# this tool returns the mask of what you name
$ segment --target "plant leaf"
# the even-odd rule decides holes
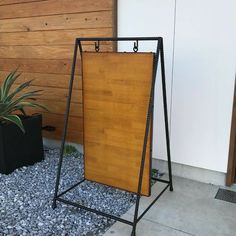
[[[0,91],[1,89],[1,96],[0,100],[2,101],[2,100],[4,96],[4,92],[8,79],[12,76],[13,72],[12,72],[9,74],[8,75],[3,83],[2,83],[1,87]]]
[[[49,112],[48,108],[45,106],[44,105],[32,102],[23,101],[23,102],[18,103],[18,104],[13,111],[20,110],[24,108],[25,107],[29,107],[40,108]]]
[[[22,122],[20,118],[18,117],[20,116],[14,115],[7,115],[5,116],[1,116],[0,118],[7,121],[11,122],[18,126],[22,131],[23,132],[25,133],[25,130]]]
[[[10,94],[9,95],[4,97],[3,100],[5,102],[9,101],[20,92],[24,89],[30,86],[30,85],[33,80],[29,80],[31,81],[27,81],[22,84],[18,87]]]
[[[15,81],[21,74],[22,73],[16,74],[16,73],[18,69],[16,69],[16,70],[10,73],[6,78],[4,82],[1,87],[1,102],[6,96],[7,98],[7,96],[9,92],[11,87]]]
[[[3,114],[10,114],[14,109],[15,111],[15,107],[19,105],[18,104],[26,99],[30,98],[34,96],[38,96],[41,95],[37,93],[43,90],[34,90],[36,91],[31,91],[22,95],[22,96],[11,102],[8,102],[7,104],[7,108],[5,109],[5,113]]]
[[[26,115],[24,108],[27,107],[31,107],[44,109],[44,110],[48,111],[48,109],[44,106],[35,102],[37,96],[41,95],[40,92],[44,90],[37,90],[27,91],[29,90],[24,91],[24,89],[28,88],[31,84],[32,80],[27,81],[16,87],[13,91],[10,92],[12,86],[16,80],[21,74],[17,74],[17,68],[16,70],[12,72],[6,77],[5,81],[1,84],[0,89],[0,122],[4,120],[15,124],[24,132],[24,128],[21,120],[19,116],[15,115],[15,112],[18,111],[22,113],[24,115]]]
[[[0,102],[0,116],[2,113],[3,115],[6,110],[8,106],[8,104]]]

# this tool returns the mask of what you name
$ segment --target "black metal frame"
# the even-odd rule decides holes
[[[83,209],[94,213],[106,217],[113,219],[132,226],[132,231],[131,235],[135,236],[136,228],[137,224],[140,220],[146,213],[169,187],[170,191],[173,191],[172,174],[171,165],[170,142],[169,137],[168,114],[167,105],[166,86],[165,71],[164,58],[163,37],[122,37],[120,38],[77,38],[75,41],[74,53],[72,66],[71,75],[69,86],[69,91],[65,116],[64,123],[64,127],[61,146],[60,155],[57,174],[55,190],[54,197],[52,206],[54,210],[56,206],[56,201],[57,201]],[[156,51],[154,55],[153,75],[150,96],[148,111],[146,119],[146,127],[144,139],[143,148],[141,159],[141,163],[139,175],[139,179],[137,188],[135,208],[133,221],[131,221],[91,208],[87,207],[71,201],[61,198],[64,194],[71,190],[83,182],[85,178],[79,181],[79,182],[63,192],[58,194],[60,180],[61,170],[63,158],[63,152],[67,134],[67,130],[70,107],[73,85],[78,48],[79,47],[81,58],[82,59],[83,48],[81,43],[86,41],[89,42],[95,42],[95,50],[97,53],[100,49],[99,47],[101,41],[110,41],[114,42],[123,41],[134,41],[134,46],[133,51],[136,52],[138,51],[138,43],[141,41],[156,41]],[[159,59],[161,63],[162,89],[163,97],[164,115],[165,123],[166,143],[168,164],[169,180],[165,180],[158,178],[151,177],[151,172],[150,175],[150,179],[161,182],[167,184],[166,186],[160,193],[144,211],[141,215],[138,214],[139,210],[139,206],[141,194],[141,190],[144,168],[146,151],[150,127],[151,125],[151,131],[150,135],[152,140],[153,133],[152,131],[153,119],[154,99],[154,95],[156,76]],[[152,142],[151,143],[151,154],[152,152]]]

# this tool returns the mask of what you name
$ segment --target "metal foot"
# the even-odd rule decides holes
[[[170,191],[173,192],[173,187],[174,186],[170,185]]]
[[[136,234],[136,224],[135,222],[132,228],[132,231],[131,236],[135,236]],[[133,221],[136,222],[136,220]]]
[[[56,200],[53,200],[52,207],[52,209],[55,209],[57,207],[56,202]]]

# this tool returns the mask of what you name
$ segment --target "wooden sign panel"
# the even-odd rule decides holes
[[[137,192],[138,182],[146,123],[153,71],[153,53],[123,53],[103,52],[99,53],[95,52],[84,52],[82,56],[83,58],[83,87],[84,121],[84,142],[85,164],[85,178],[94,181],[112,186],[132,192]],[[145,165],[142,188],[142,194],[147,196],[150,195],[150,136],[149,136],[146,154]]]

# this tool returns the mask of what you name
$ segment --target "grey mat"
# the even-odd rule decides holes
[[[215,197],[215,199],[217,199],[222,200],[227,202],[236,203],[236,192],[225,189],[222,189],[220,188],[217,193]]]

